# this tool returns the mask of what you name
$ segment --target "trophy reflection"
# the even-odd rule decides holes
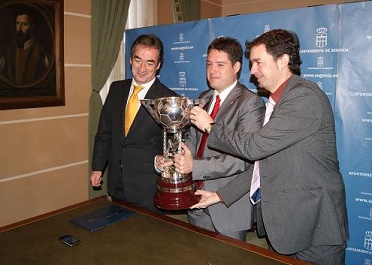
[[[185,131],[190,124],[190,112],[193,107],[197,105],[203,107],[205,100],[201,99],[192,100],[185,97],[165,97],[156,99],[147,99],[141,100],[141,103],[153,117],[164,129],[163,136],[163,156],[166,162],[174,159],[174,155],[181,152],[181,143],[184,138]],[[194,184],[190,174],[182,174],[176,171],[174,166],[167,166],[162,173],[157,182],[158,190],[155,196],[155,205],[161,209],[170,210],[179,210],[188,208],[198,202],[195,194]]]

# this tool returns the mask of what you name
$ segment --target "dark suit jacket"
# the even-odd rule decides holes
[[[109,194],[113,195],[116,188],[118,178],[122,178],[124,189],[125,199],[129,202],[152,210],[156,209],[154,205],[154,199],[157,189],[156,183],[158,176],[155,174],[153,162],[155,155],[162,153],[163,137],[163,129],[156,122],[143,106],[141,106],[126,137],[123,130],[123,125],[125,121],[125,108],[131,84],[131,79],[113,82],[110,87],[109,93],[102,110],[95,140],[92,164],[92,170],[103,171],[108,162],[108,174],[107,185]],[[177,94],[165,86],[157,79],[146,94],[145,98],[152,99],[169,96],[177,96]]]
[[[261,98],[250,91],[244,86],[238,82],[236,86],[231,91],[221,106],[214,121],[233,129],[241,131],[257,131],[262,125],[262,117],[265,109],[264,104]],[[204,159],[195,158],[193,161],[193,171],[192,175],[194,180],[203,180],[203,189],[211,191],[215,191],[224,186],[240,174],[252,175],[252,171],[249,169],[252,164],[251,162],[237,157],[222,153],[220,151],[206,147],[204,151]],[[208,208],[212,221],[217,231],[224,233],[229,233],[251,229],[251,204],[249,198],[249,194],[246,194],[229,207],[222,204],[216,204],[209,207]],[[191,127],[190,134],[186,142],[193,154],[196,154],[201,140],[202,133],[194,127]],[[213,96],[214,90],[208,90],[200,95],[200,98],[207,99],[209,102]]]
[[[259,131],[255,133],[243,133],[229,129],[219,124],[214,125],[208,139],[208,144],[212,147],[244,157],[251,160],[261,160],[260,165],[262,196],[261,203],[263,220],[268,237],[275,250],[283,254],[292,254],[303,250],[315,245],[340,245],[346,242],[348,234],[344,183],[340,173],[336,150],[336,143],[334,119],[332,110],[327,96],[313,83],[293,74],[268,123]],[[228,206],[242,193],[249,191],[251,178],[242,178],[230,183],[218,192]]]

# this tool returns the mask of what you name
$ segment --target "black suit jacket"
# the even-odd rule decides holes
[[[162,153],[163,137],[163,129],[156,122],[143,106],[141,106],[126,137],[123,130],[123,125],[125,121],[125,108],[129,93],[132,79],[113,82],[110,87],[109,93],[102,110],[94,145],[92,165],[92,170],[103,171],[108,163],[108,174],[107,185],[109,195],[113,195],[117,187],[118,178],[122,178],[124,189],[125,200],[136,205],[153,210],[157,210],[154,204],[154,196],[157,190],[156,182],[158,177],[155,173],[153,162],[155,155]],[[165,86],[157,79],[146,94],[145,98],[152,99],[169,96],[177,96],[177,94]]]

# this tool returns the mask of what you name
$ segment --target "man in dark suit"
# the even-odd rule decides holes
[[[213,119],[202,109],[195,106],[191,112],[191,121],[201,129],[207,128],[210,132],[208,139],[208,146],[251,160],[259,160],[260,201],[256,204],[259,229],[266,233],[271,247],[277,252],[316,264],[339,265],[345,263],[345,251],[348,232],[344,185],[337,158],[335,130],[333,113],[327,96],[317,85],[300,77],[300,68],[299,43],[296,33],[278,29],[267,32],[246,44],[251,64],[251,72],[257,80],[258,86],[270,90],[270,97],[274,102],[274,109],[268,122],[257,132],[240,132],[229,128],[218,122],[212,126]],[[234,180],[216,192],[197,191],[197,194],[202,195],[202,200],[195,207],[205,207],[221,200],[228,206],[250,189],[252,178],[234,178]]]
[[[140,35],[132,45],[130,62],[133,78],[114,82],[111,84],[108,96],[102,110],[94,145],[92,165],[92,172],[90,178],[93,187],[101,186],[102,174],[108,163],[108,177],[107,181],[108,193],[112,198],[128,202],[153,211],[161,212],[154,204],[154,197],[157,191],[156,181],[158,177],[155,173],[153,163],[154,156],[162,151],[163,139],[163,130],[140,103],[140,99],[153,99],[178,95],[161,83],[156,77],[163,61],[163,44],[157,36],[151,35]],[[133,112],[131,107],[129,112],[127,102],[136,94],[135,112],[138,111],[132,123],[128,122],[131,118],[127,115]],[[136,86],[140,86],[139,91],[134,92]]]
[[[220,105],[215,118],[216,122],[223,124],[229,128],[241,131],[256,131],[261,127],[264,108],[263,100],[238,81],[242,65],[243,51],[242,47],[238,40],[228,37],[217,37],[208,47],[207,53],[206,72],[208,82],[211,89],[204,92],[199,97],[210,103],[205,107],[211,114],[216,103]],[[206,190],[216,191],[241,174],[252,174],[250,167],[252,162],[206,147],[201,152],[200,148],[203,144],[203,137],[208,136],[205,132],[191,126],[183,149],[183,153],[175,155],[175,169],[182,174],[188,174],[192,172],[192,179]],[[251,227],[251,205],[249,201],[249,194],[246,194],[229,207],[222,204],[216,204],[204,209],[194,209],[188,211],[188,218],[190,223],[195,225],[246,242],[247,232]]]

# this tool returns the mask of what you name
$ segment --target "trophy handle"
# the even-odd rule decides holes
[[[200,106],[198,107],[204,108],[205,104],[206,106],[207,100],[205,99],[188,99],[188,103],[191,108],[195,106]]]

